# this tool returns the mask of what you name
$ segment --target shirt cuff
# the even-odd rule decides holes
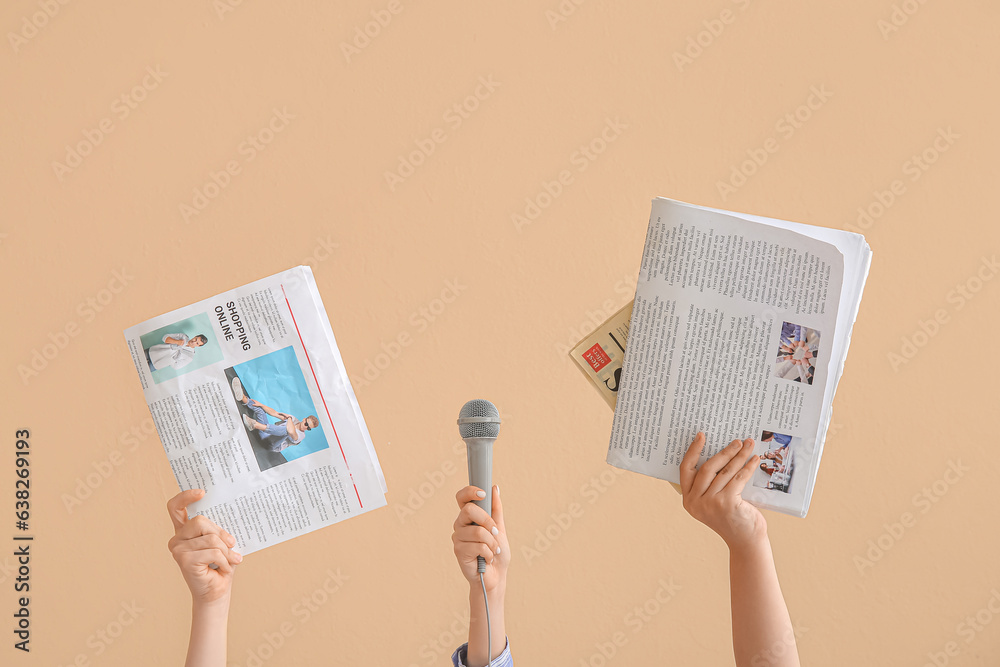
[[[490,662],[488,667],[513,667],[512,657],[509,646],[509,641],[508,639],[504,649],[499,656]],[[466,642],[456,650],[452,655],[453,667],[466,667],[468,645]]]

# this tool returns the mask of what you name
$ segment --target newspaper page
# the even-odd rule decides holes
[[[135,325],[124,332],[147,402],[168,459],[181,490],[203,488],[206,496],[188,508],[192,515],[202,513],[235,536],[238,550],[244,555],[385,505],[386,486],[373,444],[347,374],[310,268],[300,266]]]
[[[572,349],[569,354],[614,412],[617,403],[624,357],[634,301],[624,306]],[[670,483],[678,493],[682,492],[679,483]],[[617,467],[628,467],[624,464]]]
[[[665,199],[656,199],[653,207],[643,254],[608,457],[608,463],[677,483],[680,461],[699,429],[706,432],[708,441],[702,461],[737,437],[754,437],[762,462],[742,495],[756,505],[801,516],[807,511],[832,395],[827,376],[841,368],[831,356],[844,272],[844,258],[838,247],[800,233]]]

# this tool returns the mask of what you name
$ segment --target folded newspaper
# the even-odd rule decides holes
[[[372,441],[346,371],[310,267],[300,266],[149,320],[124,331],[148,406],[180,489],[205,488],[206,495],[188,508],[191,513],[205,515],[236,537],[238,551],[247,554],[385,505],[386,485]]]
[[[871,250],[860,234],[708,208],[657,197],[653,202],[624,353],[611,346],[578,349],[595,374],[613,369],[614,358],[623,358],[621,371],[602,384],[615,386],[617,398],[607,460],[611,465],[678,483],[680,461],[699,429],[709,438],[702,461],[735,438],[754,437],[761,460],[742,496],[758,506],[797,516],[807,515],[832,414],[832,402],[843,369],[871,258]]]
[[[633,302],[629,302],[578,343],[569,353],[571,357],[612,409],[616,408],[624,358],[633,306]]]

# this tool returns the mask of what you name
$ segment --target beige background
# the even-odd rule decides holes
[[[603,665],[599,646],[622,631],[627,641],[607,664],[731,664],[727,557],[720,539],[686,515],[669,485],[636,474],[611,475],[604,459],[612,414],[564,353],[594,317],[610,314],[631,297],[652,197],[660,196],[845,229],[898,178],[905,190],[865,232],[875,255],[810,515],[804,520],[769,514],[771,540],[805,665],[920,665],[955,641],[951,665],[997,664],[1000,623],[986,607],[1000,584],[997,562],[996,344],[998,280],[974,280],[1000,243],[992,198],[1000,146],[996,117],[1000,8],[986,1],[908,3],[899,29],[884,36],[878,22],[893,20],[893,0],[836,3],[564,2],[565,20],[551,25],[558,3],[409,3],[348,61],[340,47],[389,3],[243,2],[220,14],[221,2],[56,4],[50,19],[34,0],[4,4],[2,163],[3,459],[0,535],[10,545],[13,430],[33,430],[33,652],[27,657],[11,649],[12,557],[0,557],[0,609],[4,664],[180,665],[188,632],[189,596],[165,545],[171,533],[163,502],[178,490],[156,436],[125,440],[122,434],[151,424],[121,333],[126,326],[308,260],[312,264],[349,371],[355,378],[402,332],[413,338],[373,381],[355,384],[389,483],[389,507],[255,554],[239,567],[231,619],[230,664],[242,665],[284,621],[295,630],[265,665],[447,665],[467,608],[449,537],[465,460],[453,421],[464,400],[480,396],[495,400],[506,420],[495,459],[514,551],[506,618],[518,665]],[[717,184],[773,136],[779,151],[724,200]],[[566,168],[573,180],[532,223],[517,230],[511,218]],[[394,190],[384,176],[439,127],[446,140]],[[231,160],[241,171],[188,223],[179,209]],[[53,165],[106,118],[114,129],[61,180]],[[303,623],[294,606],[324,583],[328,567],[350,578]],[[295,116],[252,161],[239,144],[269,124],[275,107]],[[806,102],[814,85],[833,94],[789,138],[775,124]],[[22,381],[18,369],[68,326],[77,332],[37,375]],[[457,128],[444,121],[446,110],[475,92],[481,76],[499,84]],[[948,318],[910,360],[894,369],[890,359],[940,309]],[[627,126],[583,172],[573,154],[599,136],[609,118]],[[433,305],[452,280],[461,294],[422,332],[410,317]],[[94,634],[116,624],[123,602],[143,609],[109,646]],[[125,118],[119,98],[142,84],[147,67],[163,71]],[[927,149],[936,161],[914,182],[904,163]],[[78,487],[113,455],[120,464],[94,488]],[[583,511],[562,534],[554,517],[574,503]],[[660,580],[682,587],[666,605],[654,602]],[[674,62],[692,39],[708,45],[688,64]],[[980,290],[960,307],[951,291],[970,280]],[[525,551],[547,531],[557,539],[530,561]],[[934,156],[934,138],[949,127],[959,137]],[[907,511],[915,518],[897,541],[888,529]],[[968,468],[954,485],[941,481],[952,463]],[[858,564],[879,542],[888,547],[870,567]],[[399,511],[422,492],[430,497],[410,516]],[[69,511],[64,500],[79,488],[92,493]],[[115,271],[125,272],[127,287],[107,293]],[[936,503],[914,498],[938,481]],[[958,626],[979,612],[980,631]],[[635,607],[654,612],[636,626]]]

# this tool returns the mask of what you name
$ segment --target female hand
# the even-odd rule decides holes
[[[486,570],[483,576],[487,593],[492,593],[505,584],[507,571],[511,556],[504,523],[503,512],[498,486],[492,486],[492,517],[472,501],[485,498],[485,492],[477,487],[467,486],[455,495],[461,512],[454,523],[453,541],[455,554],[463,574],[470,583],[478,587],[480,583],[476,557],[483,556],[486,562]]]
[[[766,538],[766,521],[759,510],[740,496],[761,458],[753,454],[754,443],[752,439],[732,441],[728,446],[710,458],[699,468],[697,464],[705,443],[705,434],[699,431],[683,459],[680,468],[680,475],[684,507],[693,517],[710,527],[723,538],[732,551]]]
[[[179,566],[196,604],[207,604],[228,598],[231,592],[234,568],[244,557],[233,549],[236,543],[235,538],[209,519],[201,515],[188,519],[187,505],[202,498],[205,492],[199,488],[180,492],[168,501],[167,508],[176,533],[168,542],[168,547]],[[217,565],[217,570],[210,567],[213,563]]]

